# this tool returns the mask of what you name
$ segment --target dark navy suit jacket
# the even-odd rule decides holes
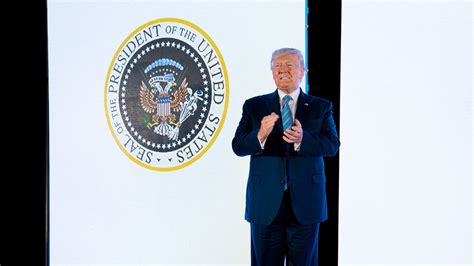
[[[300,92],[295,115],[302,125],[303,131],[303,137],[299,151],[295,151],[293,144],[288,147],[282,137],[283,131],[278,91],[249,99],[244,103],[242,117],[239,124],[232,142],[233,151],[239,156],[251,155],[248,181],[247,186],[245,219],[251,223],[267,225],[273,221],[279,209],[283,196],[286,171],[286,161],[288,161],[289,187],[294,212],[299,222],[303,224],[309,224],[321,222],[327,219],[327,205],[323,156],[332,156],[336,154],[340,144],[332,115],[332,105],[329,101]],[[262,149],[257,136],[262,118],[270,113],[274,112],[280,116],[265,143],[264,149]],[[289,151],[288,160],[285,160],[286,154],[286,146]]]

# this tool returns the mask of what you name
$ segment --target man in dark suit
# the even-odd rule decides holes
[[[271,60],[271,69],[277,90],[272,93],[251,98],[244,103],[242,116],[232,142],[233,151],[239,156],[251,155],[248,181],[247,186],[245,219],[251,223],[251,266],[278,266],[286,264],[298,266],[317,265],[317,256],[319,223],[327,220],[327,207],[323,156],[332,156],[336,154],[340,144],[332,115],[332,102],[303,93],[299,86],[306,71],[303,56],[299,50],[291,48],[282,48],[273,52]]]

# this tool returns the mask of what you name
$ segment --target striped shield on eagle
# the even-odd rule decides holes
[[[151,121],[144,118],[145,123],[148,128],[154,128],[154,132],[159,135],[166,136],[171,140],[177,140],[180,126],[183,122],[194,113],[197,107],[196,105],[198,100],[202,100],[202,90],[197,90],[193,93],[192,89],[188,87],[188,83],[185,77],[179,87],[171,94],[172,88],[176,86],[175,80],[172,74],[162,76],[156,76],[150,79],[149,82],[151,89],[142,81],[140,87],[140,103],[143,110],[147,113],[152,115]],[[164,89],[159,82],[166,82]]]

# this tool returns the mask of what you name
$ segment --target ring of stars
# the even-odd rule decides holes
[[[207,78],[208,77],[205,73],[205,69],[198,57],[186,45],[174,42],[166,41],[168,42],[160,41],[150,43],[148,46],[139,53],[126,70],[126,73],[122,82],[121,92],[122,100],[122,114],[127,124],[130,128],[132,135],[136,137],[142,144],[159,150],[168,151],[184,143],[188,140],[191,140],[199,132],[198,130],[204,122],[205,118],[205,113],[209,108],[209,90]],[[125,97],[126,87],[130,73],[140,59],[148,53],[161,47],[170,47],[181,50],[189,56],[191,60],[195,62],[199,70],[199,72],[202,78],[202,82],[204,86],[204,94],[203,107],[196,122],[192,128],[192,130],[177,140],[167,144],[156,143],[149,140],[144,137],[133,127],[129,114],[126,109],[126,104]],[[176,71],[170,68],[162,68],[155,71],[151,74],[155,75],[163,72],[166,74],[172,74],[177,75]]]

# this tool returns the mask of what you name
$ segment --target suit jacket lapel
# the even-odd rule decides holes
[[[266,101],[267,111],[268,109],[268,113],[267,115],[271,114],[271,112],[275,112],[280,118],[277,122],[274,129],[279,129],[281,132],[283,127],[281,119],[280,101],[279,96],[277,90],[275,90],[275,92],[269,95],[269,96]]]
[[[307,101],[308,100],[306,96],[302,90],[300,88],[300,92],[297,103],[295,118],[299,120],[300,122],[305,120],[308,112],[307,111],[309,107],[309,105]]]

